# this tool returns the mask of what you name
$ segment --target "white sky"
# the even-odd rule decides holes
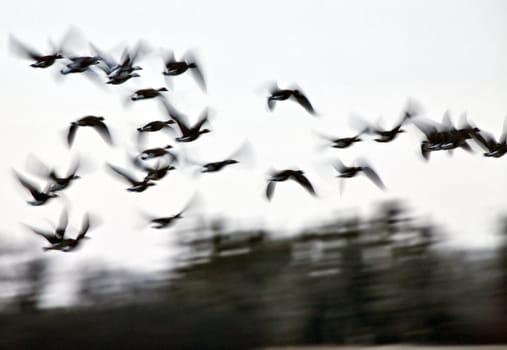
[[[354,133],[348,118],[354,112],[373,122],[382,115],[385,126],[395,124],[409,96],[421,102],[428,118],[440,121],[447,108],[455,121],[463,111],[480,127],[499,135],[507,108],[507,3],[503,1],[264,1],[90,1],[78,4],[66,1],[6,1],[0,13],[3,134],[0,143],[4,158],[0,166],[4,187],[0,201],[3,236],[39,246],[44,243],[21,226],[20,222],[41,226],[58,217],[63,202],[59,200],[42,207],[27,206],[28,195],[11,176],[11,167],[24,172],[27,154],[32,153],[65,172],[70,157],[77,152],[87,157],[92,169],[65,191],[71,207],[71,226],[79,227],[82,213],[89,210],[102,216],[102,223],[79,253],[65,255],[67,267],[87,257],[127,267],[159,266],[171,232],[139,229],[138,207],[155,214],[170,214],[179,210],[196,189],[202,195],[205,213],[231,219],[233,224],[256,225],[292,230],[330,218],[341,210],[355,208],[367,213],[377,202],[393,198],[406,199],[417,214],[427,214],[453,234],[454,244],[480,246],[491,245],[498,215],[507,211],[507,158],[489,159],[457,150],[452,157],[436,152],[428,164],[418,156],[421,134],[412,127],[391,144],[364,142],[346,150],[315,151],[320,142],[311,131],[315,129],[342,136]],[[195,158],[210,162],[228,155],[247,137],[254,146],[257,160],[255,168],[236,167],[194,180],[184,172],[171,174],[156,186],[141,194],[125,192],[125,185],[104,171],[105,160],[125,167],[125,147],[134,150],[133,136],[136,127],[164,117],[155,101],[142,101],[126,107],[122,101],[135,89],[164,86],[162,59],[154,54],[139,61],[141,77],[119,86],[99,87],[80,75],[59,76],[60,64],[42,71],[29,67],[30,61],[14,56],[9,49],[9,33],[40,51],[48,50],[47,38],[58,41],[71,24],[80,29],[88,40],[104,50],[114,48],[118,58],[122,43],[131,45],[143,38],[154,48],[173,49],[178,57],[189,48],[198,53],[208,84],[208,94],[202,93],[189,74],[178,77],[168,95],[177,108],[195,120],[206,105],[213,111],[212,132],[184,148]],[[347,183],[342,197],[332,170],[321,164],[337,155],[347,164],[359,156],[369,159],[389,189],[385,194],[364,178],[356,178]],[[272,114],[265,109],[266,82],[277,80],[282,87],[297,82],[322,116],[314,119],[293,102],[280,103]],[[63,137],[70,122],[87,114],[103,115],[121,147],[109,149],[96,134],[85,129],[79,131],[72,152],[68,151]],[[320,196],[314,199],[295,184],[284,183],[277,187],[274,199],[270,204],[263,197],[268,168],[298,167],[306,172]],[[164,146],[168,139],[162,135],[150,137],[149,146]],[[79,46],[78,54],[91,54],[85,45]]]

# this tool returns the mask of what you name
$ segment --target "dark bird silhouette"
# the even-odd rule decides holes
[[[68,216],[67,211],[68,210],[64,209],[61,214],[59,220],[58,225],[53,232],[45,231],[29,226],[26,226],[36,234],[44,238],[51,244],[55,244],[59,243],[64,240],[65,233],[67,228],[68,220]]]
[[[161,166],[159,161],[155,167],[148,166],[137,157],[131,158],[134,165],[139,169],[147,173],[143,181],[147,181],[151,180],[154,181],[160,180],[167,175],[168,172],[176,168],[170,164],[168,164]]]
[[[124,180],[125,180],[131,184],[131,187],[127,188],[128,191],[135,192],[141,192],[145,191],[148,187],[153,186],[156,184],[152,182],[145,178],[142,180],[137,180],[130,174],[124,170],[110,164],[107,164],[109,169],[113,171],[113,173],[117,175]]]
[[[160,96],[161,96],[161,92],[165,92],[168,91],[167,88],[163,87],[162,88],[156,89],[151,88],[145,89],[141,89],[134,92],[130,97],[131,100],[134,101],[153,98]]]
[[[470,134],[473,138],[486,152],[482,154],[486,157],[493,157],[497,158],[501,157],[507,153],[507,116],[504,120],[503,129],[498,141],[489,133],[484,131],[477,132]]]
[[[53,250],[59,250],[64,252],[68,252],[72,251],[76,249],[80,246],[82,240],[89,237],[85,237],[90,228],[90,218],[89,214],[86,214],[83,220],[82,226],[76,238],[74,239],[67,238],[55,243],[50,246],[42,248],[44,251]]]
[[[75,56],[67,58],[71,61],[62,69],[61,69],[60,73],[64,75],[75,73],[91,72],[90,66],[98,65],[101,61],[101,57],[97,56]]]
[[[315,196],[316,193],[312,185],[301,170],[294,170],[289,169],[280,171],[276,172],[273,172],[271,176],[268,181],[268,184],[266,190],[266,196],[269,201],[272,197],[273,196],[276,182],[280,182],[285,181],[291,179],[297,182],[311,194]]]
[[[190,52],[187,52],[181,60],[176,60],[172,51],[168,52],[164,60],[165,70],[161,73],[167,76],[175,76],[180,75],[184,73],[189,69],[194,78],[202,90],[206,92],[206,85],[205,80],[200,67],[195,58]]]
[[[206,109],[203,111],[197,123],[191,126],[185,116],[175,110],[167,101],[163,101],[163,105],[171,119],[175,121],[180,131],[181,136],[175,138],[176,141],[181,142],[190,142],[196,140],[202,134],[211,132],[208,128],[201,129],[204,123],[208,122],[208,110]]]
[[[268,96],[267,101],[268,108],[271,112],[274,108],[275,102],[280,101],[286,100],[290,98],[294,99],[297,103],[301,105],[307,112],[313,115],[316,114],[312,105],[308,99],[301,90],[297,88],[295,89],[279,89],[277,85],[275,84],[270,90],[270,96]]]
[[[163,129],[164,128],[170,128],[170,125],[175,123],[174,120],[168,120],[166,121],[153,121],[148,123],[142,127],[138,128],[137,131],[141,133],[144,132],[155,132]]]
[[[149,222],[153,225],[150,227],[157,229],[167,228],[175,224],[176,220],[182,219],[184,213],[188,211],[191,207],[195,207],[198,202],[198,198],[194,195],[180,211],[174,215],[163,217],[157,217],[149,216]]]
[[[168,151],[169,149],[174,148],[170,145],[168,145],[162,148],[159,147],[157,148],[148,149],[141,152],[139,156],[142,160],[146,160],[151,159],[158,157],[163,157],[161,156],[169,155],[173,161],[177,159],[176,155]]]
[[[228,166],[242,162],[250,160],[252,155],[251,144],[246,140],[239,148],[223,160],[201,164],[192,160],[191,163],[198,164],[202,167],[201,173],[217,172]]]
[[[464,116],[461,128],[456,128],[450,119],[450,115],[447,111],[444,115],[441,125],[428,119],[416,119],[411,122],[426,136],[426,139],[421,142],[421,153],[425,160],[429,159],[430,152],[442,150],[446,150],[450,152],[456,148],[461,148],[469,152],[473,151],[467,141],[479,133],[480,130],[466,120],[466,115],[462,115]]]
[[[49,199],[57,197],[58,195],[50,191],[49,190],[49,186],[43,191],[17,173],[17,172],[13,170],[14,174],[18,180],[31,194],[34,200],[32,201],[27,201],[28,204],[35,206],[39,206],[45,204]]]
[[[63,54],[59,50],[55,49],[53,53],[45,55],[40,53],[33,49],[22,43],[17,39],[10,35],[10,48],[14,51],[19,55],[30,59],[34,61],[30,66],[34,68],[47,68],[53,65],[56,60],[64,58]]]
[[[81,178],[76,174],[81,163],[77,160],[74,161],[64,177],[58,176],[55,169],[51,169],[40,160],[33,155],[29,155],[29,162],[30,167],[35,173],[35,174],[48,179],[50,183],[48,188],[50,192],[55,192],[60,191],[68,187],[72,182],[72,181]]]
[[[336,160],[334,167],[339,173],[336,177],[345,178],[351,178],[356,176],[362,173],[367,177],[376,185],[381,189],[385,191],[385,186],[380,178],[377,174],[371,167],[368,163],[363,160],[356,161],[357,165],[353,166],[345,166],[340,160]],[[342,194],[344,184],[343,179],[340,187],[340,191]]]
[[[141,76],[134,71],[141,70],[143,68],[135,64],[135,62],[141,52],[145,51],[145,48],[142,42],[139,42],[135,48],[130,53],[127,48],[123,51],[122,56],[119,62],[116,61],[100,50],[96,47],[92,45],[93,50],[102,58],[101,63],[97,66],[104,71],[109,79],[106,83],[116,85],[121,84],[133,77],[139,77]]]
[[[107,127],[104,122],[104,118],[101,116],[98,117],[89,115],[81,118],[78,121],[72,122],[67,135],[67,139],[69,147],[72,146],[75,136],[78,127],[83,126],[88,126],[94,128],[108,144],[112,145],[112,139],[109,131]]]
[[[319,132],[315,132],[317,133],[319,137],[323,138],[330,142],[332,143],[330,144],[326,144],[326,147],[329,147],[343,149],[347,148],[353,145],[354,143],[364,141],[360,138],[364,133],[368,132],[369,128],[365,128],[355,135],[351,137],[343,137],[339,138],[326,135],[323,134]]]

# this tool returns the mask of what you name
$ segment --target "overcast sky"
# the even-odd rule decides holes
[[[197,190],[203,200],[200,211],[211,217],[219,215],[242,227],[260,225],[289,231],[321,223],[351,208],[367,214],[378,202],[389,199],[405,199],[417,215],[424,215],[443,225],[457,245],[487,246],[495,242],[492,235],[498,216],[507,210],[507,158],[491,159],[457,150],[452,157],[442,152],[433,153],[429,162],[423,162],[418,154],[422,135],[412,126],[390,145],[366,141],[345,150],[322,150],[313,130],[344,136],[355,133],[349,118],[353,112],[372,122],[381,117],[386,128],[397,122],[409,96],[421,102],[426,117],[439,121],[447,109],[455,122],[464,111],[478,126],[499,136],[507,109],[507,3],[503,1],[242,1],[92,1],[77,3],[62,1],[6,1],[0,13],[3,134],[0,141],[3,157],[0,172],[3,182],[1,235],[39,247],[45,243],[25,229],[20,222],[46,228],[47,219],[55,222],[65,201],[57,200],[39,208],[27,206],[28,195],[11,176],[12,167],[27,175],[25,163],[30,152],[64,173],[70,160],[78,153],[86,158],[89,170],[64,193],[71,206],[70,225],[77,229],[86,210],[101,215],[102,225],[89,234],[93,237],[78,254],[66,254],[66,266],[72,266],[84,257],[128,267],[156,266],[165,260],[165,246],[172,231],[143,229],[139,209],[158,215],[174,214]],[[198,55],[208,83],[208,94],[203,93],[190,75],[177,76],[167,98],[194,121],[206,106],[212,111],[211,132],[183,149],[196,160],[217,161],[233,152],[247,137],[254,146],[256,162],[254,167],[237,166],[194,179],[187,170],[173,173],[142,194],[126,192],[124,184],[104,170],[105,161],[126,167],[125,151],[135,152],[135,128],[164,116],[156,101],[141,101],[125,106],[125,98],[135,89],[165,86],[160,49],[173,49],[178,57],[190,48]],[[60,76],[60,63],[46,70],[29,68],[30,61],[19,58],[9,50],[9,34],[43,52],[49,50],[48,37],[57,43],[70,26],[78,27],[85,37],[83,43],[71,45],[77,54],[92,54],[85,42],[89,41],[118,58],[123,47],[144,38],[155,51],[139,60],[141,76],[118,86],[97,85],[80,74]],[[369,160],[389,189],[384,193],[363,177],[351,179],[340,196],[339,183],[327,162],[337,156],[347,164],[360,156]],[[297,82],[321,116],[314,118],[293,102],[279,103],[273,113],[266,111],[266,83],[275,80],[283,87]],[[271,204],[264,199],[267,171],[291,167],[303,169],[319,194],[316,199],[294,183],[279,185]],[[119,147],[110,148],[91,130],[80,130],[70,152],[63,137],[70,122],[88,114],[104,116]],[[148,146],[175,144],[164,135],[150,136]]]

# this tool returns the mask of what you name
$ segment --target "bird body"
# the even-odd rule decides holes
[[[268,96],[267,102],[268,108],[271,112],[274,108],[276,101],[283,101],[292,98],[299,104],[308,112],[313,115],[315,114],[314,109],[307,97],[298,89],[279,89],[275,87],[271,90],[271,94],[272,95]]]
[[[90,218],[88,214],[84,218],[81,229],[78,234],[76,238],[72,239],[73,238],[63,238],[58,242],[52,244],[52,245],[43,248],[44,251],[55,250],[59,250],[64,252],[68,252],[72,251],[76,249],[80,246],[82,240],[89,237],[85,237],[87,233],[90,228]]]
[[[217,172],[229,165],[235,164],[239,162],[238,161],[231,159],[226,159],[226,160],[215,162],[205,163],[207,164],[202,165],[203,169],[202,171],[203,173],[208,172]]]
[[[137,101],[138,100],[154,98],[160,96],[162,91],[163,92],[168,91],[167,88],[163,87],[162,88],[156,89],[151,88],[138,90],[133,93],[135,94],[132,94],[130,99],[133,101]]]
[[[312,185],[309,180],[305,176],[303,171],[299,170],[286,169],[284,170],[272,173],[271,177],[268,180],[268,184],[266,190],[266,196],[268,200],[271,200],[274,192],[276,182],[282,182],[291,179],[300,184],[304,188],[311,194],[315,196],[316,193]]]
[[[145,191],[148,187],[153,186],[156,184],[152,182],[145,178],[142,180],[138,180],[134,179],[131,175],[124,170],[121,169],[110,164],[108,164],[109,169],[111,170],[117,175],[131,184],[131,186],[127,188],[128,191],[135,192],[141,192]]]
[[[71,123],[67,136],[68,145],[72,146],[75,136],[78,127],[88,126],[94,128],[108,144],[112,144],[111,136],[107,127],[104,122],[104,118],[101,116],[98,117],[89,115],[81,118],[76,121]]]

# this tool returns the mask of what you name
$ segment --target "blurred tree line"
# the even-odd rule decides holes
[[[179,235],[180,254],[172,261],[166,274],[152,279],[137,273],[92,266],[83,272],[78,290],[78,305],[62,310],[40,308],[40,302],[48,277],[44,259],[27,260],[16,269],[0,269],[0,287],[12,292],[2,294],[0,320],[0,348],[60,348],[71,342],[75,348],[105,348],[246,349],[265,346],[304,344],[374,344],[397,343],[452,344],[507,343],[507,218],[503,219],[500,231],[502,243],[493,250],[465,250],[449,247],[441,230],[429,221],[413,217],[403,202],[393,201],[380,204],[375,214],[367,218],[354,215],[341,216],[330,223],[289,238],[281,238],[264,231],[230,232],[221,221]],[[5,250],[0,261],[0,267],[6,268],[5,257],[11,254]]]

